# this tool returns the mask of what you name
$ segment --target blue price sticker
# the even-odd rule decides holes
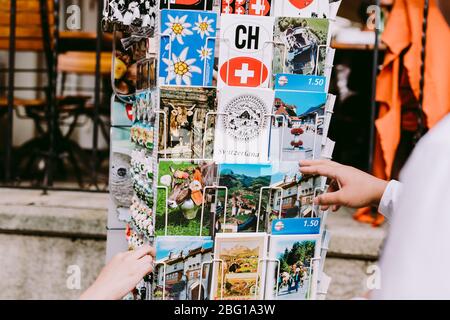
[[[291,219],[277,219],[272,222],[272,235],[283,235],[306,234],[319,234],[320,230],[321,218],[293,218]]]
[[[326,77],[320,76],[303,75],[291,74],[277,74],[275,80],[275,90],[287,90],[298,91],[321,92],[325,92],[326,84]]]

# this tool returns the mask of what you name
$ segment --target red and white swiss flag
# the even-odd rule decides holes
[[[247,57],[235,57],[227,61],[221,66],[220,70],[220,74],[221,80],[225,83],[230,86],[255,87],[259,87],[267,80],[269,72],[267,66],[260,60],[256,59],[252,57]]]
[[[270,8],[271,8],[269,0],[223,0],[222,3],[222,13],[243,15],[245,14],[259,16],[268,16],[270,12]]]
[[[126,104],[126,106],[125,107],[127,116],[130,121],[133,121],[133,110],[132,110],[133,108],[131,104]]]
[[[249,14],[252,15],[261,16],[265,16],[269,14],[270,10],[270,4],[268,0],[250,0],[249,3]]]

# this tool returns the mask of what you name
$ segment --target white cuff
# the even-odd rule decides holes
[[[392,217],[401,192],[402,184],[395,180],[391,180],[387,186],[384,192],[381,200],[379,206],[378,211],[382,214],[388,219]]]

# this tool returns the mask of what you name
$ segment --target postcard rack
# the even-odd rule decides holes
[[[216,20],[209,23],[208,14],[220,11],[220,0],[204,0],[195,8],[181,8],[177,1],[169,0],[128,1],[104,0],[104,30],[113,33],[112,114],[122,110],[127,117],[112,120],[112,169],[117,170],[116,152],[121,157],[127,153],[129,164],[126,185],[132,187],[132,196],[124,203],[119,203],[112,195],[109,218],[115,222],[107,230],[120,230],[116,226],[125,226],[128,248],[133,249],[146,243],[157,244],[159,239],[172,236],[173,208],[183,208],[183,215],[194,211],[199,233],[175,235],[204,238],[205,228],[210,230],[213,242],[218,233],[238,232],[242,222],[235,222],[240,215],[248,215],[253,219],[248,234],[267,233],[268,242],[275,241],[277,234],[270,234],[272,220],[284,221],[287,217],[285,201],[292,201],[288,210],[297,210],[293,218],[308,223],[318,221],[316,253],[305,259],[307,286],[304,296],[311,300],[326,295],[327,288],[319,286],[329,239],[325,226],[326,213],[312,203],[312,199],[327,190],[326,178],[300,176],[297,168],[285,173],[286,163],[298,163],[298,150],[304,150],[302,156],[309,159],[331,159],[334,143],[326,137],[333,112],[334,98],[327,94],[335,51],[329,47],[329,37],[325,33],[326,44],[319,43],[319,32],[302,33],[304,22],[292,29],[289,41],[277,41],[274,34],[262,41],[258,50],[251,56],[247,53],[240,69],[233,70],[242,74],[241,83],[246,83],[248,77],[256,77],[259,81],[257,86],[232,85],[232,60],[236,54],[235,42],[219,30],[220,14],[216,14]],[[281,285],[287,286],[281,278],[282,261],[269,255],[269,246],[257,259],[255,291],[251,294],[254,299],[278,299]],[[255,187],[243,186],[237,191],[224,179],[225,165],[253,168],[284,174],[284,180],[275,180],[274,174]],[[224,299],[225,270],[226,261],[214,251],[208,259],[195,263],[201,266],[195,280],[201,284],[208,278],[207,296],[213,296],[211,276],[217,271],[218,299]],[[157,282],[162,288],[161,296],[152,295],[154,299],[170,299],[167,290],[170,281],[168,260],[159,259],[154,267],[161,271],[145,279],[130,298],[148,299]],[[259,108],[257,115],[242,112],[238,117],[233,113],[237,109],[221,109],[224,100],[229,98],[226,93],[242,92],[242,95],[256,96],[261,106],[265,100],[254,90],[263,90],[270,98],[270,109]],[[302,78],[301,88],[284,87],[292,75],[303,74],[289,69],[286,62],[292,56],[299,45],[297,37],[302,37],[303,41],[310,41],[311,48],[307,62],[296,62],[295,68],[311,66],[311,71]],[[300,112],[277,96],[276,91],[288,94],[299,92],[309,99],[315,92],[320,102],[320,108]],[[257,129],[257,140],[250,146],[248,135],[227,141],[226,131],[217,131],[231,122],[237,131]],[[281,0],[267,1],[271,7],[268,12],[260,11],[261,16],[274,17],[276,7],[283,18],[286,7]],[[193,58],[182,57],[187,48],[178,53],[180,45],[197,50],[202,63],[194,64]],[[276,284],[271,294],[265,286],[267,269],[276,272]],[[268,52],[272,60],[281,59],[282,72],[272,73],[272,67],[265,64]],[[182,37],[193,33],[194,25],[201,40],[187,44]],[[311,12],[321,12],[324,1],[315,0]],[[204,287],[190,298],[206,299]],[[244,161],[235,154],[259,154]],[[186,22],[188,12],[195,12],[195,21]],[[222,140],[220,150],[226,157],[217,157],[217,143]],[[175,28],[171,34],[161,29],[170,26]],[[308,136],[307,147],[299,137],[303,135]],[[314,19],[319,17],[315,13],[300,20]],[[327,21],[327,25],[334,20],[334,16],[325,16]],[[115,140],[115,130],[125,136]],[[276,99],[281,100],[280,109],[275,109]],[[219,59],[219,68],[214,67],[214,57]],[[121,184],[123,175],[119,167],[117,171]],[[186,13],[184,17],[175,16],[176,11]],[[247,69],[252,62],[256,72]],[[216,24],[214,30],[209,28],[208,23]],[[177,78],[174,69],[184,75]],[[272,55],[277,47],[280,55]],[[226,177],[234,180],[233,172]],[[200,69],[201,76],[194,79]],[[257,14],[247,16],[259,18]],[[204,168],[200,164],[212,165]]]

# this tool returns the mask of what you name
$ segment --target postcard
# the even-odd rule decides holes
[[[114,94],[111,99],[111,126],[127,127],[131,127],[133,123],[133,104],[124,102],[119,100]]]
[[[269,259],[279,261],[279,263],[274,261],[269,261],[267,265],[267,271],[265,299],[270,300],[305,300],[314,299],[317,291],[318,265],[319,260],[311,260],[320,258],[320,235],[278,235],[271,237],[269,252]]]
[[[217,111],[216,102],[216,88],[190,87],[177,87],[167,86],[160,89],[160,110],[164,111],[164,116],[160,116],[159,133],[159,153],[161,157],[172,159],[212,159],[214,146],[215,121],[216,117],[208,113]]]
[[[226,14],[221,16],[220,35],[221,40],[218,70],[218,89],[226,85],[230,86],[249,87],[260,87],[267,88],[270,82],[273,51],[273,33],[274,17],[269,17],[244,15]]]
[[[210,271],[212,267],[212,255],[214,242],[208,237],[182,237],[160,236],[155,240],[156,256],[155,269],[153,279],[154,282],[152,295],[154,300],[206,300],[209,290]]]
[[[280,161],[296,161],[308,159],[319,159],[322,145],[322,130],[318,130],[323,127],[323,118],[327,97],[327,93],[275,90],[275,94],[274,113],[278,116],[284,116],[284,121],[277,117],[271,132],[271,144],[270,155],[271,159],[280,159]]]
[[[271,6],[272,0],[222,0],[221,13],[224,14],[249,15],[260,16],[270,16],[271,10]]]
[[[299,205],[300,209],[300,213],[299,217],[317,217],[319,214],[317,207],[313,202],[314,198],[324,190],[324,182],[327,182],[322,177],[304,176],[302,179],[298,193]]]
[[[270,231],[272,227],[272,221],[275,219],[289,217],[300,217],[300,209],[298,195],[298,191],[302,177],[302,176],[299,170],[299,165],[298,161],[284,161],[282,162],[274,162],[272,168],[272,173],[270,183],[270,195],[269,202],[265,215],[269,217],[266,220],[266,230]]]
[[[313,199],[316,191],[324,189],[323,181],[320,177],[306,176],[300,174],[299,170],[298,161],[278,162],[273,164],[273,171],[270,184],[271,195],[269,201],[269,216],[267,230],[270,230],[272,221],[276,219],[295,218],[309,217],[314,215]]]
[[[130,217],[129,208],[132,202],[133,190],[133,186],[130,163],[133,146],[130,140],[130,128],[122,127],[118,128],[114,127],[111,130],[111,150],[110,163],[109,178],[110,200],[111,198],[110,210],[114,211],[120,221],[125,221]]]
[[[149,239],[154,236],[154,219],[153,221],[154,216],[152,208],[149,208],[145,202],[141,200],[138,196],[134,195],[132,200],[132,204],[130,207],[130,221],[134,228],[140,233],[145,235]]]
[[[105,24],[103,25],[105,32],[112,32],[114,24],[118,30],[126,29],[132,27],[135,32],[146,32],[150,29],[154,29],[157,12],[157,1],[155,0],[136,1],[130,0],[109,0],[103,11],[103,16]]]
[[[150,48],[151,44],[149,40],[148,47],[148,54],[153,56],[150,58],[145,58],[138,61],[137,64],[136,87],[137,91],[147,91],[151,90],[156,87],[156,76],[157,60],[154,54],[155,48]]]
[[[329,21],[325,19],[297,18],[281,17],[276,19],[275,23],[274,40],[275,44],[274,48],[273,71],[274,74],[283,73],[294,74],[315,75],[324,76],[324,68],[327,52],[326,48],[329,40]]]
[[[132,33],[122,32],[117,32],[116,38],[112,41],[116,41],[116,47],[113,53],[113,74],[114,82],[113,80],[114,91],[116,95],[120,95],[120,100],[132,103],[134,100],[134,95],[137,90],[137,72],[139,61],[146,58],[147,48],[147,43],[146,39],[141,39],[132,43],[128,43],[124,40],[132,37]]]
[[[174,161],[160,159],[158,167],[158,182],[156,217],[156,235],[164,235],[167,226],[167,235],[185,235],[196,236],[201,234],[206,235],[210,235],[210,204],[212,200],[209,192],[204,188],[213,186],[217,178],[217,167],[213,162],[195,161]],[[202,215],[202,207],[204,207],[203,218]]]
[[[171,10],[163,9],[161,12],[161,29],[159,75],[159,84],[164,85],[191,86],[212,86],[217,16],[217,14],[212,12],[181,10]]]
[[[302,182],[304,178],[301,174],[299,168],[298,161],[285,161],[273,163],[273,172],[271,177],[270,186],[271,195],[268,207],[268,211],[269,219],[267,219],[267,230],[271,229],[273,220],[284,218],[298,218],[302,216],[301,191]]]
[[[267,235],[264,233],[253,233],[249,234],[217,234],[215,242],[214,257],[220,261],[214,263],[212,282],[211,299],[216,300],[259,300],[263,298],[265,275],[264,259],[267,251]]]
[[[269,89],[249,88],[239,88],[226,86],[221,89],[221,93],[219,99],[218,113],[214,141],[214,161],[221,163],[259,163],[268,162],[268,157],[271,123],[271,117],[274,98],[274,91]]]
[[[153,90],[145,90],[136,93],[132,111],[133,121],[144,122],[153,124],[155,120],[156,114],[155,112],[156,108],[156,102],[155,100],[156,96],[156,92]]]
[[[219,186],[228,188],[228,197],[226,200],[226,217],[223,206],[218,206],[216,213],[216,232],[248,232],[265,231],[265,215],[268,199],[268,188],[270,184],[272,169],[271,164],[219,164]],[[219,198],[224,200],[225,194],[223,190],[219,190]]]
[[[203,11],[212,10],[214,0],[160,0],[160,9],[171,9],[171,10],[175,9],[192,10],[201,10]]]
[[[135,122],[137,123],[134,123],[131,129],[131,138],[132,142],[136,144],[149,150],[153,150],[154,146],[154,128],[153,124],[144,123],[140,122]]]
[[[329,0],[285,0],[283,1],[275,1],[274,8],[274,12],[275,16],[288,17],[317,18],[328,18],[330,8],[329,7]]]
[[[155,193],[155,187],[156,185],[154,177],[155,177],[156,169],[155,161],[151,155],[145,149],[141,148],[137,148],[131,152],[131,174],[133,182],[133,189],[135,194],[149,209],[153,209],[154,205]]]

